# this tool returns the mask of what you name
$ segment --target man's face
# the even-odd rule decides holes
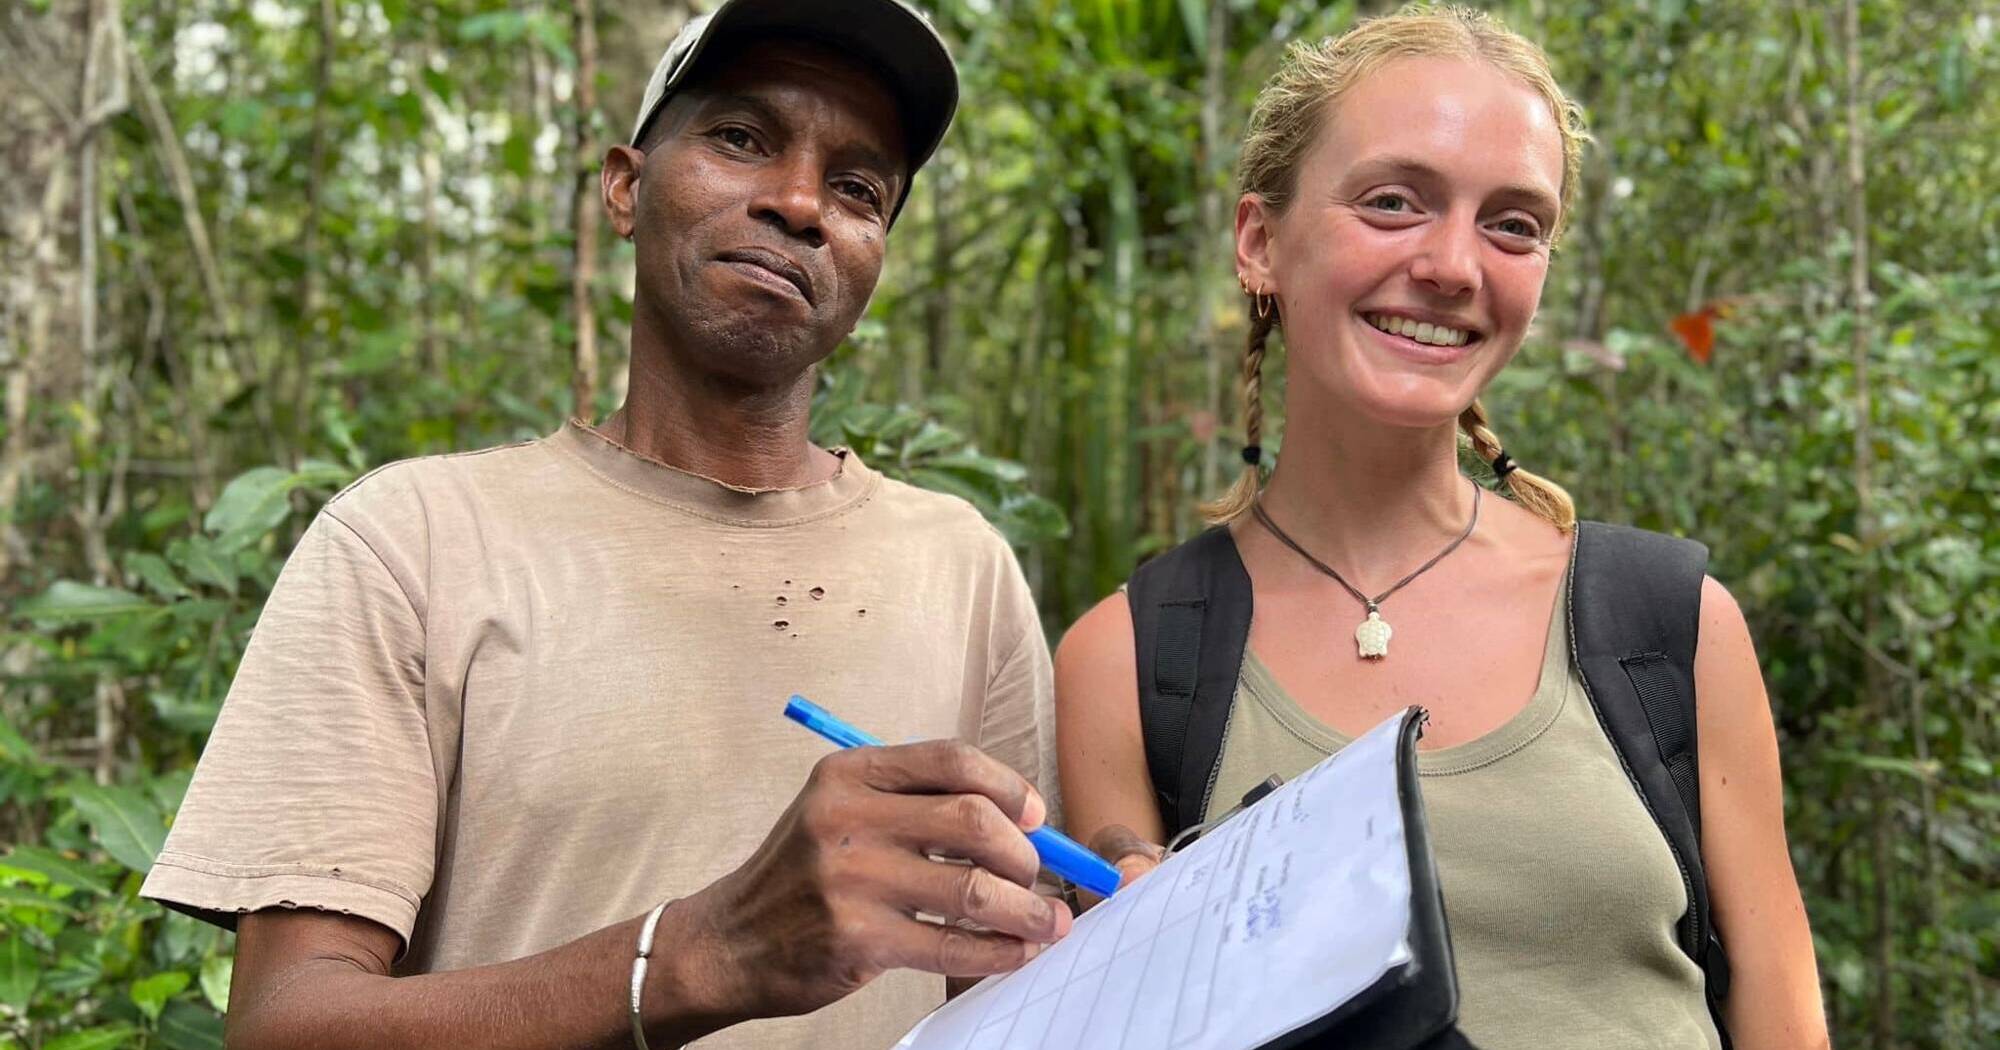
[[[872,294],[881,270],[888,220],[907,185],[904,134],[894,98],[870,69],[820,46],[795,41],[762,41],[707,59],[714,71],[681,91],[657,114],[645,137],[645,154],[619,146],[607,158],[603,191],[614,229],[635,241],[639,314],[661,327],[671,344],[721,378],[759,386],[783,382],[821,360],[851,331]]]

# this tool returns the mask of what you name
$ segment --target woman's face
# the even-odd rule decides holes
[[[1560,131],[1550,107],[1532,88],[1487,64],[1455,58],[1398,59],[1362,79],[1339,101],[1301,165],[1290,207],[1278,215],[1247,194],[1238,209],[1238,263],[1254,288],[1277,292],[1295,393],[1307,393],[1320,409],[1357,413],[1386,426],[1432,427],[1453,421],[1519,349],[1537,307],[1549,263],[1549,236],[1557,220],[1564,165]]]

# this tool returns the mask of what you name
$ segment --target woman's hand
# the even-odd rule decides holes
[[[1113,864],[1120,872],[1120,890],[1129,885],[1161,864],[1167,855],[1163,847],[1147,840],[1126,826],[1114,823],[1099,830],[1090,843],[1091,850]]]

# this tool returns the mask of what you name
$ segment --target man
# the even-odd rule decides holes
[[[1051,814],[1053,777],[1048,655],[1025,583],[1005,543],[965,503],[886,480],[848,453],[811,446],[807,418],[815,367],[853,327],[877,283],[887,229],[956,106],[956,73],[932,29],[897,0],[735,0],[681,33],[656,69],[630,143],[607,153],[601,192],[613,226],[637,245],[629,401],[600,431],[575,422],[541,441],[385,466],[328,503],[283,570],[145,895],[215,922],[240,922],[228,1041],[239,1048],[676,1046],[703,1036],[702,1047],[886,1047],[942,998],[938,978],[1006,971],[1068,931],[1068,911],[1031,891],[1037,859],[1024,834]],[[958,740],[836,753],[779,714],[795,690],[889,739]]]

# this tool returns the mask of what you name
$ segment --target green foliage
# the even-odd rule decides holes
[[[0,842],[0,1025],[0,1047],[218,1047],[232,964],[230,937],[136,898],[283,558],[322,499],[377,463],[547,434],[568,414],[572,163],[577,47],[567,6],[455,0],[347,5],[323,28],[313,6],[183,1],[122,7],[139,77],[159,90],[170,134],[132,107],[97,131],[97,274],[34,288],[98,294],[97,351],[37,374],[0,444],[28,449],[17,492],[1,485]],[[2000,520],[2000,91],[1993,11],[1930,0],[1871,0],[1861,8],[1870,302],[1865,324],[1851,293],[1844,66],[1838,4],[1554,2],[1494,4],[1547,48],[1595,129],[1574,223],[1553,267],[1536,333],[1487,397],[1497,428],[1521,462],[1570,486],[1584,514],[1703,538],[1759,640],[1785,760],[1788,824],[1839,1045],[1959,1048],[2000,1040]],[[1286,41],[1337,31],[1382,4],[1305,0],[939,0],[929,5],[962,64],[964,108],[899,221],[872,313],[827,370],[815,401],[814,438],[850,447],[889,476],[966,498],[1017,546],[1053,632],[1111,591],[1141,558],[1194,531],[1193,505],[1234,474],[1243,306],[1230,277],[1231,166],[1249,100]],[[600,0],[602,127],[619,128],[669,30],[659,6]],[[594,299],[605,376],[623,371],[630,247],[605,237]],[[80,3],[30,0],[14,24],[56,40],[83,23]],[[1856,331],[1870,368],[1868,485],[1858,481]],[[1713,355],[1697,361],[1668,323],[1712,307]],[[1283,350],[1267,362],[1268,450],[1282,445]],[[25,123],[54,147],[17,156],[78,157],[64,129]],[[37,86],[0,99],[46,122]],[[65,217],[48,257],[73,251],[79,228]],[[189,166],[191,203],[172,176],[169,142]],[[0,309],[5,340],[43,338]],[[214,283],[194,249],[191,224],[207,231]],[[616,381],[584,415],[616,405]]]
[[[75,700],[126,701],[127,739],[139,752],[120,783],[102,785],[70,763],[48,759],[10,726],[0,733],[0,811],[17,827],[41,830],[0,856],[0,1032],[46,1047],[127,1047],[136,1043],[178,1050],[221,1046],[220,1010],[226,1005],[230,939],[213,928],[136,897],[141,879],[156,857],[249,629],[305,510],[321,498],[351,476],[345,469],[311,461],[299,470],[253,467],[228,483],[196,532],[151,536],[155,548],[123,551],[128,573],[151,593],[61,579],[14,605],[13,616],[46,632],[33,636],[39,659],[10,684],[10,699],[27,699],[26,724],[61,725]],[[143,689],[144,707],[129,703]]]
[[[860,402],[854,395],[855,386],[827,373],[815,402],[812,425],[814,440],[828,446],[846,446],[859,455],[864,462],[894,479],[963,498],[996,526],[1015,548],[1027,548],[1067,536],[1068,522],[1060,507],[1026,488],[1027,470],[1018,463],[981,454],[961,433],[918,408]]]

